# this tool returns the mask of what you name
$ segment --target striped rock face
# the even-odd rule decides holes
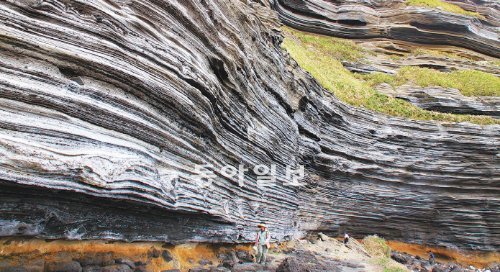
[[[500,19],[500,6],[497,1],[474,1],[480,4],[468,3],[473,1],[446,1],[476,12],[477,16],[470,16],[449,12],[442,9],[407,5],[404,0],[371,0],[367,1],[357,0],[296,0],[292,1],[282,0],[274,0],[274,7],[279,14],[280,19],[286,24],[295,28],[318,33],[348,38],[362,39],[371,38],[386,38],[425,44],[444,45],[452,45],[466,48],[492,56],[500,57],[499,25]]]
[[[391,118],[347,106],[325,91],[280,48],[281,37],[277,16],[267,3],[233,0],[131,0],[66,1],[11,0],[0,2],[0,236],[29,236],[54,239],[110,239],[131,241],[202,242],[244,242],[253,240],[257,223],[266,222],[275,241],[296,238],[315,231],[337,234],[344,231],[357,235],[377,233],[389,239],[473,249],[494,250],[500,247],[499,126],[482,127],[470,124],[442,124]],[[275,166],[277,179],[264,186],[258,182],[258,165]],[[299,187],[291,185],[285,169],[304,165],[304,176]],[[243,177],[226,175],[223,166],[246,167]],[[212,177],[200,180],[195,167],[209,163]]]

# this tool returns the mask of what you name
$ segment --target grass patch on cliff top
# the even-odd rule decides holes
[[[337,98],[349,104],[393,116],[397,116],[417,120],[433,120],[449,122],[469,122],[483,125],[494,124],[500,124],[500,120],[496,120],[490,117],[484,116],[461,115],[442,113],[424,110],[415,106],[408,102],[387,96],[376,91],[371,85],[376,81],[372,78],[365,80],[355,75],[343,67],[341,61],[352,61],[357,60],[365,54],[371,54],[358,46],[352,41],[304,32],[284,27],[285,39],[282,46],[286,49],[302,68],[309,72],[324,87],[334,93]],[[398,79],[383,75],[376,75],[396,84]]]
[[[454,71],[449,73],[427,68],[413,67],[408,66],[400,69],[396,75],[392,75],[377,73],[362,75],[357,76],[363,79],[370,83],[371,86],[375,86],[381,83],[387,83],[393,86],[399,86],[408,83],[424,87],[435,86],[458,89],[463,95],[470,96],[500,96],[500,78],[492,74],[474,70],[462,70]]]
[[[454,4],[449,3],[439,0],[406,0],[406,4],[410,6],[414,6],[427,7],[437,9],[441,9],[448,12],[458,14],[460,14],[473,17],[482,18],[482,16],[478,13],[465,10],[459,6]]]

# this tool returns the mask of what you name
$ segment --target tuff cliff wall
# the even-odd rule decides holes
[[[263,220],[269,224],[275,240],[292,239],[317,230],[338,233],[345,230],[356,235],[378,233],[390,239],[482,250],[497,250],[500,244],[499,187],[498,158],[500,127],[411,121],[383,116],[342,104],[304,72],[280,48],[281,36],[277,17],[266,2],[221,0],[143,1],[5,1],[0,3],[0,236],[32,236],[41,238],[143,240],[182,243],[191,241],[206,242],[242,242],[252,240],[255,224]],[[226,164],[250,167],[260,164],[277,166],[278,182],[269,187],[257,187],[255,173],[247,172],[242,187],[237,178],[224,178],[220,170]],[[193,178],[195,165],[211,162],[217,175],[212,185],[202,188]],[[285,166],[305,165],[305,187],[286,186]]]

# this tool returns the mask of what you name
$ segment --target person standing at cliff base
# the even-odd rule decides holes
[[[348,245],[347,244],[349,241],[349,236],[346,232],[344,236],[344,242],[343,240],[344,244],[344,245]]]
[[[261,264],[265,264],[267,252],[270,247],[270,235],[269,231],[264,223],[260,223],[262,224],[258,224],[259,232],[258,230],[255,245],[257,248],[257,255],[256,262]]]
[[[429,262],[432,266],[435,262],[435,256],[432,251],[429,251]]]

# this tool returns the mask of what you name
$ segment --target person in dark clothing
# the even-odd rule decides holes
[[[349,241],[349,236],[346,232],[345,234],[344,237],[344,245],[348,245],[347,244]]]
[[[434,264],[435,260],[435,256],[432,251],[429,251],[429,262],[431,265]]]

